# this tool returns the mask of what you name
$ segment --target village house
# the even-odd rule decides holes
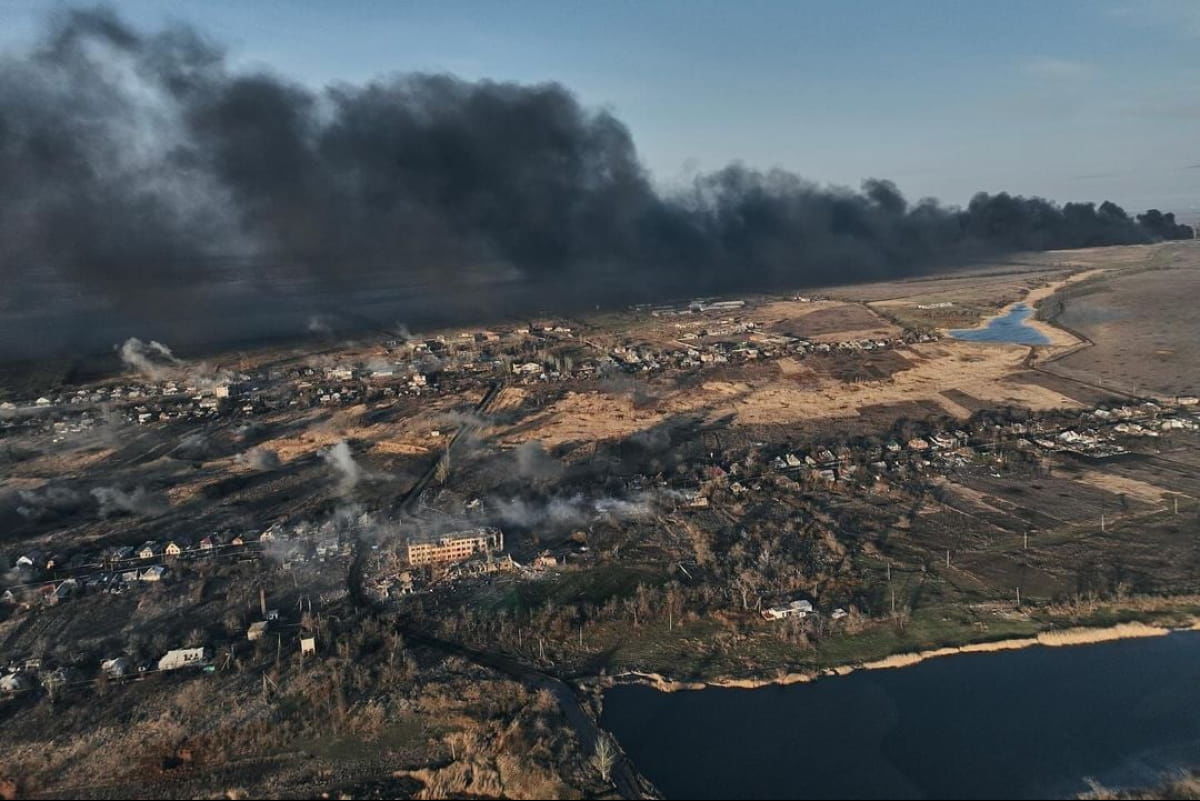
[[[48,690],[52,692],[78,679],[75,671],[68,667],[58,667],[48,673],[41,675],[41,684]]]
[[[948,449],[956,447],[959,444],[954,436],[946,433],[936,433],[929,438],[933,446],[942,449]]]
[[[108,562],[114,562],[125,561],[136,557],[136,549],[132,546],[125,545],[115,547],[108,553]]]
[[[802,619],[813,613],[814,608],[811,602],[806,600],[797,600],[784,605],[769,607],[762,611],[762,616],[768,620],[779,620],[791,617],[797,617]]]
[[[176,538],[168,542],[164,549],[165,555],[169,557],[179,557],[190,548],[190,544],[188,540],[180,538]]]
[[[111,679],[117,679],[129,675],[132,671],[132,666],[128,659],[124,657],[118,657],[104,660],[100,664],[100,668],[103,673]]]
[[[147,541],[138,549],[137,556],[142,559],[152,559],[158,556],[162,553],[162,546],[158,543],[154,541]]]
[[[147,568],[139,574],[138,579],[144,582],[161,582],[168,574],[168,569],[162,565],[155,565]]]
[[[15,565],[17,569],[40,569],[45,566],[45,556],[40,550],[32,550],[16,558]]]
[[[209,657],[207,649],[202,647],[191,648],[171,650],[158,661],[158,670],[166,671],[203,665]]]
[[[48,603],[55,604],[67,599],[77,591],[79,586],[76,579],[71,578],[63,581],[54,587],[48,599]]]

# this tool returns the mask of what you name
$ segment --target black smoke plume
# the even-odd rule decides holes
[[[609,113],[584,109],[562,85],[468,82],[446,75],[410,74],[313,91],[280,75],[234,69],[219,46],[186,26],[145,33],[131,28],[108,9],[57,12],[35,48],[0,59],[0,244],[0,356],[11,357],[111,345],[135,334],[186,345],[305,331],[312,320],[328,321],[328,329],[375,327],[396,319],[428,323],[533,310],[912,274],[955,260],[1001,251],[1142,242],[1185,234],[1167,215],[1133,219],[1112,203],[1058,205],[1036,198],[980,194],[962,211],[925,200],[911,206],[890,181],[868,180],[859,191],[819,187],[784,171],[761,172],[737,165],[698,178],[685,190],[667,196],[652,188],[627,129]]]
[[[1139,224],[1157,239],[1172,240],[1193,239],[1195,233],[1191,226],[1176,222],[1174,213],[1163,213],[1156,209],[1152,209],[1137,216]]]

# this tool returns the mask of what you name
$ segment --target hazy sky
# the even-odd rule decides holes
[[[1200,0],[1055,0],[854,2],[654,0],[632,2],[509,0],[505,2],[370,2],[366,0],[207,0],[163,2],[128,0],[111,4],[138,27],[185,20],[227,45],[235,59],[316,86],[341,80],[359,82],[394,71],[447,71],[469,78],[564,83],[589,105],[609,108],[630,127],[644,161],[663,184],[737,160],[756,167],[781,166],[817,181],[856,186],[865,177],[892,177],[911,198],[928,195],[962,205],[976,189],[1038,194],[1059,200],[1109,198],[1135,211],[1153,205],[1194,215],[1200,210]],[[61,4],[0,0],[0,46],[19,49],[32,40],[45,12]]]

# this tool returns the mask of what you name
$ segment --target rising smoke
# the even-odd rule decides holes
[[[268,472],[277,470],[282,467],[282,462],[277,452],[265,447],[255,447],[239,455],[239,462],[246,464],[252,469],[261,472]]]
[[[565,470],[565,465],[559,460],[547,452],[541,442],[537,440],[528,440],[513,450],[512,456],[517,476],[537,484],[555,481],[562,476]]]
[[[222,48],[186,26],[142,33],[104,8],[57,12],[34,49],[0,59],[0,275],[13,308],[29,309],[52,300],[62,312],[35,333],[11,323],[7,357],[145,330],[180,341],[335,328],[326,309],[335,306],[339,325],[366,326],[404,314],[414,322],[542,308],[882,277],[928,270],[940,263],[998,251],[1141,242],[1191,233],[1156,212],[1138,222],[1113,203],[1056,205],[1036,198],[979,194],[962,211],[924,200],[912,206],[889,181],[868,180],[859,191],[819,187],[785,171],[760,172],[737,164],[697,178],[684,190],[666,196],[652,188],[627,129],[609,113],[582,108],[563,86],[464,81],[447,75],[411,74],[313,91],[279,75],[232,68]]]
[[[348,444],[345,440],[341,440],[330,448],[322,452],[322,457],[335,474],[337,481],[337,491],[339,495],[346,496],[351,493],[363,477],[363,470],[355,460]]]
[[[86,504],[85,497],[71,487],[58,484],[48,484],[38,489],[19,490],[7,501],[13,504],[17,513],[23,518],[34,521],[72,516]],[[5,504],[0,500],[0,507]]]
[[[145,342],[135,337],[130,337],[119,347],[118,353],[124,365],[152,380],[158,380],[172,373],[181,363],[168,347],[156,341]]]
[[[153,516],[160,515],[167,511],[169,504],[161,494],[151,492],[140,486],[131,491],[126,491],[118,487],[96,487],[90,491],[98,506],[98,513],[101,518],[107,518],[115,515],[128,514],[143,516]]]

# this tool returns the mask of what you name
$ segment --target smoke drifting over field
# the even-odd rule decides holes
[[[166,511],[169,505],[166,499],[139,486],[128,493],[118,487],[96,487],[91,490],[91,494],[98,504],[100,517],[105,518],[119,514],[130,514],[142,516],[152,516],[162,514]]]
[[[563,86],[464,81],[445,75],[399,75],[361,85],[337,84],[317,93],[282,76],[233,69],[220,46],[183,26],[152,33],[133,30],[106,9],[56,14],[36,49],[0,60],[0,274],[13,310],[72,297],[89,311],[68,338],[10,337],[18,350],[102,344],[87,339],[142,329],[185,342],[189,325],[207,337],[276,333],[372,324],[390,313],[419,311],[431,319],[691,294],[875,278],[917,272],[951,260],[988,252],[1140,242],[1185,232],[1162,214],[1137,222],[1112,203],[1055,205],[1039,199],[980,194],[962,211],[927,200],[911,205],[890,181],[868,180],[859,191],[818,187],[784,171],[760,172],[737,165],[697,178],[689,188],[668,196],[652,188],[627,129],[609,113],[583,109]],[[395,309],[365,305],[363,294],[393,297]],[[343,318],[333,323],[324,315],[331,304]]]

